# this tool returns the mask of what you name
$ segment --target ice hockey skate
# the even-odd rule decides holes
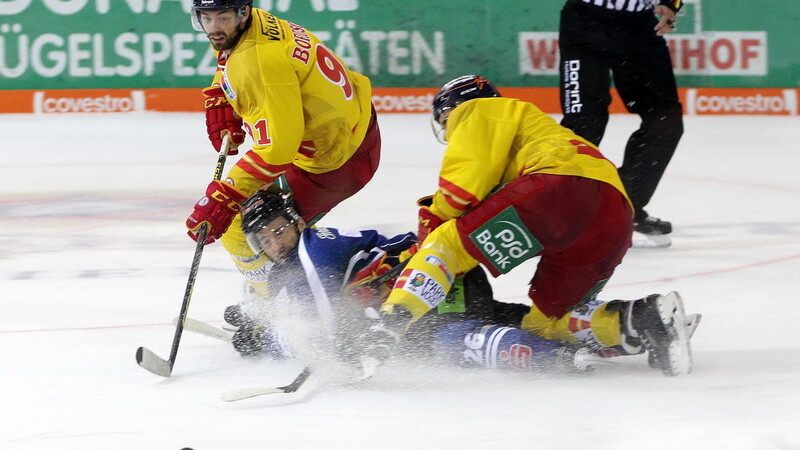
[[[671,236],[672,228],[671,223],[652,216],[645,216],[642,220],[634,222],[633,243],[633,248],[664,248],[669,247],[672,243]]]
[[[558,350],[557,358],[559,362],[558,367],[567,373],[584,373],[593,372],[597,366],[606,366],[615,365],[616,363],[600,356],[588,347],[570,346],[564,346]]]
[[[690,344],[690,331],[682,300],[676,291],[663,296],[655,294],[643,299],[632,302],[621,314],[623,337],[623,341],[634,341],[639,340],[648,353],[648,358],[651,366],[661,370],[665,375],[672,376],[689,374],[692,370],[693,362]]]

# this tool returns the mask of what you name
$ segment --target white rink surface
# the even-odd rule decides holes
[[[705,316],[694,338],[695,373],[670,379],[648,368],[645,356],[627,357],[588,376],[553,376],[391,365],[362,386],[325,386],[301,403],[295,396],[265,397],[224,404],[218,395],[234,388],[287,384],[303,366],[300,362],[244,361],[225,343],[188,332],[184,333],[173,376],[166,380],[137,367],[133,354],[142,345],[167,358],[195,244],[184,235],[183,221],[211,178],[217,157],[207,144],[202,114],[137,113],[110,115],[0,115],[3,159],[0,170],[0,449],[366,449],[569,448],[592,449],[800,449],[800,346],[798,342],[800,251],[800,128],[797,117],[686,117],[686,134],[648,211],[674,223],[674,246],[663,250],[630,250],[601,297],[631,299],[678,289],[688,310]],[[350,229],[376,228],[390,234],[415,228],[415,199],[433,190],[442,148],[431,136],[426,115],[383,115],[380,120],[384,142],[382,166],[369,186],[323,219],[321,224]],[[219,245],[206,247],[188,315],[219,325],[224,307],[239,301],[240,277]],[[523,303],[533,261],[493,282],[497,299]],[[634,116],[613,116],[603,148],[608,157],[619,163],[624,142],[638,123]]]

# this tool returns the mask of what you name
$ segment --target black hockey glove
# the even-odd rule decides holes
[[[269,335],[266,331],[264,327],[257,325],[252,322],[241,324],[238,330],[233,334],[232,343],[235,349],[244,357],[254,357],[261,356],[264,352],[265,347],[267,347]]]
[[[237,328],[232,338],[232,343],[237,352],[243,357],[259,357],[264,356],[278,359],[282,359],[290,356],[285,348],[282,347],[273,333],[268,329],[243,313],[238,305],[234,305],[226,308],[224,318],[227,323]]]
[[[388,360],[394,347],[399,343],[404,332],[405,325],[411,320],[411,314],[405,309],[401,307],[396,307],[394,315],[385,315],[372,308],[367,308],[366,313],[367,317],[373,319],[374,323],[370,326],[368,331],[361,337],[364,345],[364,355],[375,359],[381,362]]]
[[[373,308],[367,308],[364,315],[371,323],[366,331],[357,337],[354,348],[355,352],[350,359],[351,364],[361,372],[359,376],[361,380],[369,378],[377,371],[378,367],[388,360],[400,342],[404,333],[406,325],[411,321],[411,313],[404,308],[396,306],[392,315],[387,315],[379,312]]]
[[[242,325],[251,320],[241,311],[241,307],[238,305],[232,305],[227,307],[224,312],[224,318],[225,322],[235,327],[238,327]]]

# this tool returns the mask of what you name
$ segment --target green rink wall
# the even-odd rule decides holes
[[[462,73],[481,73],[501,86],[553,87],[557,85],[558,43],[558,22],[563,0],[398,1],[380,0],[255,0],[254,5],[310,29],[357,71],[369,76],[377,87],[434,87]],[[207,86],[216,64],[204,34],[193,31],[189,19],[189,0],[1,0],[0,5],[0,89],[66,89],[179,88]],[[680,87],[793,88],[800,86],[800,0],[685,0],[677,31],[668,36]]]

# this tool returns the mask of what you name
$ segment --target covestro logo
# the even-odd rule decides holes
[[[744,90],[732,89],[723,90],[687,89],[685,105],[687,114],[760,114],[783,115],[798,115],[798,106],[797,91],[793,89],[786,89],[762,90],[758,93],[748,92]]]
[[[36,91],[33,96],[33,113],[93,113],[116,112],[145,111],[146,107],[144,91],[133,90],[128,92],[128,96],[117,96],[108,94],[101,96],[89,96],[78,91],[73,95],[58,94],[54,95],[44,91]]]
[[[373,88],[372,102],[375,108],[378,113],[386,112],[405,113],[423,113],[430,112],[433,98],[439,88]]]

